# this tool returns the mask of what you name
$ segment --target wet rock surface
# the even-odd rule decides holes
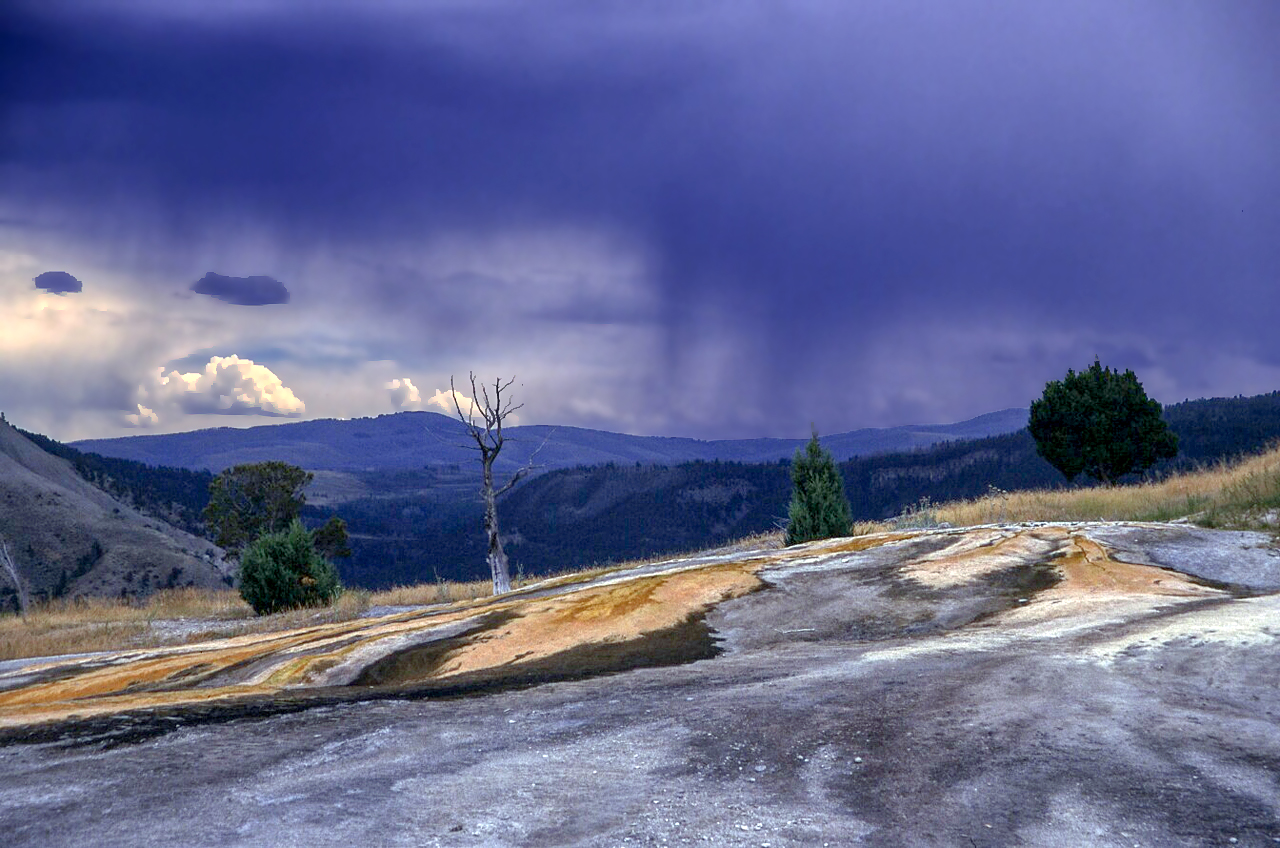
[[[716,655],[536,685],[536,679],[450,696],[406,682],[356,693],[349,687],[207,705],[145,710],[10,729],[0,753],[0,827],[11,845],[535,846],[612,845],[1125,846],[1276,845],[1280,830],[1280,595],[1268,593],[1266,538],[1195,530],[1194,554],[1178,560],[1183,529],[1152,524],[980,529],[919,534],[860,551],[832,543],[778,553],[756,572],[763,587],[714,604],[685,638],[713,638]],[[1197,580],[1143,563],[1180,565]]]

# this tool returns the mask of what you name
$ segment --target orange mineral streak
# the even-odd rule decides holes
[[[669,574],[654,575],[587,589],[568,595],[540,600],[524,606],[518,617],[458,649],[444,659],[434,677],[443,678],[520,662],[532,662],[584,644],[626,641],[676,625],[722,601],[745,594],[763,585],[755,573],[769,561],[760,559]]]
[[[301,692],[320,684],[324,672],[346,661],[357,665],[371,663],[416,641],[426,640],[438,628],[497,612],[511,616],[495,628],[480,629],[445,657],[428,679],[510,667],[585,645],[626,641],[681,624],[723,600],[737,597],[763,585],[756,573],[769,565],[797,558],[861,550],[910,536],[881,535],[747,555],[728,561],[676,561],[664,570],[638,576],[608,575],[593,583],[542,586],[556,595],[528,597],[538,586],[500,597],[476,600],[373,619],[357,620],[166,648],[115,652],[83,658],[55,659],[0,676],[0,728],[155,708],[170,708],[256,696]],[[62,677],[3,689],[6,678],[44,672]]]
[[[860,552],[884,545],[919,537],[920,532],[885,532],[811,543],[787,550],[826,555]]]
[[[170,692],[151,692],[142,704],[138,697],[129,695],[107,696],[81,701],[40,703],[15,707],[0,707],[0,727],[11,727],[82,718],[89,718],[145,708],[181,707],[220,701],[233,701],[256,695],[275,695],[279,690],[269,687],[234,686]]]
[[[1091,596],[1141,595],[1192,598],[1212,597],[1222,595],[1219,590],[1204,586],[1177,572],[1152,566],[1129,563],[1114,559],[1105,546],[1080,533],[1072,533],[1066,553],[1053,562],[1065,577],[1060,583],[1038,596],[1037,600],[1052,600],[1070,597]]]
[[[72,715],[92,715],[274,692],[300,681],[317,661],[328,659],[330,664],[358,645],[444,625],[473,615],[466,607],[451,613],[426,615],[419,613],[401,614],[378,619],[344,622],[270,634],[258,634],[172,648],[113,653],[84,660],[71,660],[28,666],[23,672],[57,669],[71,673],[63,679],[21,686],[0,693],[0,727],[66,718]],[[232,683],[221,683],[216,679],[236,667],[254,661],[263,667],[248,679]],[[91,662],[98,666],[80,670]],[[300,651],[310,655],[299,658]]]

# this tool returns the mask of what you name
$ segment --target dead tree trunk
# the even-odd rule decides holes
[[[7,574],[14,585],[18,601],[20,614],[25,622],[29,605],[29,599],[25,583],[9,553],[6,542],[0,537],[0,569]]]
[[[485,528],[488,540],[487,555],[486,559],[490,569],[493,585],[493,591],[495,595],[509,592],[511,588],[508,559],[502,545],[496,505],[497,495],[494,487],[492,469],[492,462],[497,450],[486,456],[482,456],[483,470],[483,494],[485,509]]]
[[[495,485],[493,465],[505,442],[503,427],[507,418],[523,406],[503,397],[516,378],[507,381],[495,380],[492,398],[485,385],[477,383],[474,373],[470,373],[471,401],[469,411],[463,412],[452,376],[450,382],[451,392],[457,415],[475,444],[466,446],[480,453],[483,480],[482,495],[485,511],[485,528],[488,539],[487,560],[490,569],[495,595],[509,592],[511,588],[508,559],[502,545],[497,510],[497,498],[516,485],[523,476],[533,469],[532,459],[541,450],[541,446],[531,454],[529,463],[517,471],[500,487]]]

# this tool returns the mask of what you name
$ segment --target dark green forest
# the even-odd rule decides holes
[[[608,464],[556,470],[532,478],[504,497],[499,513],[514,571],[539,574],[656,554],[695,550],[775,527],[785,514],[790,492],[789,461],[767,463],[693,462],[670,466]],[[480,579],[486,575],[478,477],[474,486],[455,473],[442,478],[436,468],[418,471],[366,471],[359,477],[371,496],[328,507],[306,506],[303,517],[313,528],[335,513],[347,522],[354,556],[338,565],[346,584],[374,588],[442,579]],[[1001,436],[945,443],[912,451],[859,457],[839,464],[856,520],[891,518],[926,497],[936,502],[983,495],[991,485],[1006,490],[1067,487],[1062,475],[1037,455],[1033,439],[1026,430]],[[1253,397],[1190,401],[1165,407],[1165,418],[1179,438],[1179,455],[1146,473],[1156,477],[1260,450],[1280,437],[1280,392]],[[151,466],[85,453],[38,435],[25,434],[47,450],[71,461],[82,475],[113,494],[193,532],[202,532],[199,516],[208,498],[209,473]]]

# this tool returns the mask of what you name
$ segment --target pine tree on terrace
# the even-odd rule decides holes
[[[851,509],[845,493],[842,479],[831,454],[820,447],[816,426],[804,452],[798,450],[792,464],[793,493],[789,511],[786,544],[791,545],[809,541],[848,535],[852,522]]]

